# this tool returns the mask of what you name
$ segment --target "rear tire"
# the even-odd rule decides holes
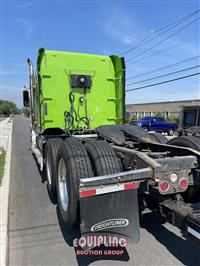
[[[49,140],[48,138],[45,148],[46,167],[46,172],[47,186],[51,200],[54,201],[56,201],[56,173],[57,175],[56,166],[56,158],[58,150],[62,142],[62,139],[60,138],[50,138]]]
[[[123,171],[123,168],[121,160],[117,157],[116,153],[112,149],[109,144],[104,141],[100,140],[98,141],[92,141],[86,142],[85,147],[88,153],[92,163],[93,169],[95,176],[100,176],[121,172]]]
[[[79,199],[79,186],[80,178],[85,178],[89,177],[94,176],[88,154],[87,153],[83,145],[79,140],[72,138],[67,138],[60,147],[57,156],[57,191],[58,205],[62,218],[64,222],[68,227],[73,228],[77,226],[80,218]]]
[[[171,128],[167,131],[168,136],[173,136],[174,134],[174,130],[175,129]]]
[[[161,144],[166,144],[168,141],[168,139],[163,135],[159,133],[148,133],[147,137],[148,136],[149,136],[151,140]]]
[[[172,145],[186,147],[194,149],[198,151],[200,151],[200,139],[198,137],[194,136],[181,136],[174,138],[168,141],[167,144]]]
[[[169,140],[167,144],[172,145],[186,147],[191,148],[195,150],[200,151],[200,138],[193,136],[182,136],[174,138],[170,140]],[[193,186],[189,186],[187,190],[183,193],[183,197],[185,201],[190,202],[194,202],[199,201],[200,197],[200,184]],[[200,178],[200,176],[197,177]]]
[[[148,127],[142,127],[147,133],[149,131]]]

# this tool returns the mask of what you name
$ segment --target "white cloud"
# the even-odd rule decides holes
[[[103,28],[105,32],[117,39],[118,39],[121,43],[131,45],[135,43],[138,38],[137,37],[138,30],[138,26],[133,16],[129,16],[125,11],[123,8],[119,8],[115,7],[116,8],[108,9],[110,10],[104,9],[105,17],[105,19]]]
[[[3,93],[4,92],[5,92],[9,90],[16,90],[14,91],[22,90],[22,88],[16,86],[12,86],[2,85],[1,89]]]
[[[131,47],[133,47],[151,33],[153,34],[153,30],[150,28],[146,28],[137,17],[134,12],[130,14],[125,8],[116,6],[111,9],[103,9],[105,20],[103,21],[104,25],[103,28],[105,32],[120,42],[127,46],[120,51],[125,51]],[[158,42],[165,38],[173,32],[169,32],[160,38],[154,40],[150,42],[136,50],[132,53],[127,54],[126,58],[130,58],[143,52],[145,53],[140,56],[136,56],[136,60],[140,61],[142,58],[147,56],[151,53],[155,53],[160,51],[169,47],[174,47],[170,53],[173,52],[171,57],[167,55],[168,53],[161,54],[157,57],[157,61],[161,61],[166,63],[171,61],[174,57],[174,52],[178,51],[177,55],[176,57],[180,56],[181,58],[189,56],[193,56],[199,53],[199,40],[195,37],[196,40],[192,40],[188,44],[188,38],[185,38],[185,34],[175,36],[170,38],[154,48],[148,52],[144,51],[154,46]],[[152,57],[150,61],[154,58]],[[198,31],[197,36],[198,38]],[[154,35],[151,36],[154,37]]]
[[[132,43],[131,39],[127,36],[123,36],[125,37],[123,39],[124,43],[131,44]]]
[[[11,75],[20,75],[24,74],[24,72],[12,71],[2,71],[2,73],[0,73],[2,75],[10,76]]]
[[[22,26],[25,32],[25,40],[29,40],[32,34],[35,30],[35,28],[32,23],[33,22],[31,22],[27,20],[22,18],[18,18],[18,21]]]
[[[26,9],[33,5],[33,3],[31,2],[21,2],[23,3],[19,3],[15,6],[18,8],[22,9]]]

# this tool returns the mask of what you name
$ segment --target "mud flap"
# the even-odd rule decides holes
[[[121,238],[125,238],[127,242],[132,242],[136,243],[139,239],[139,223],[138,204],[137,189],[133,190],[123,191],[99,195],[92,197],[84,198],[80,199],[81,219],[80,227],[82,236],[106,236],[109,243],[109,236],[114,237]]]
[[[80,184],[80,226],[81,236],[88,237],[88,236],[99,237],[102,241],[115,244],[117,244],[113,242],[122,240],[128,243],[136,243],[139,241],[140,233],[139,219],[138,202],[138,197],[139,177],[135,176],[135,181],[132,175],[128,175],[121,177],[118,175],[118,182],[116,182],[117,176],[109,177],[106,179],[96,177],[94,181],[87,183],[87,180],[82,179],[83,183]],[[150,175],[150,169],[146,169],[138,176],[142,177]],[[83,248],[88,249],[88,246]]]

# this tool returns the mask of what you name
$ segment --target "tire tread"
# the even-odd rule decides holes
[[[109,144],[102,140],[98,140],[100,141],[91,141],[87,142],[85,146],[88,153],[95,167],[95,173],[97,176],[110,174],[119,172],[123,171],[122,163],[121,162],[118,158],[114,151],[110,146]]]

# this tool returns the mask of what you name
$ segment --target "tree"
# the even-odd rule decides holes
[[[31,116],[30,115],[30,109],[31,108],[26,107],[22,108],[21,112],[27,117]]]
[[[161,112],[157,112],[156,115],[157,116],[162,116]]]
[[[137,120],[137,116],[136,115],[132,115],[134,116],[131,116],[130,120]]]
[[[10,116],[8,115],[12,114],[16,114],[18,113],[18,109],[15,103],[11,102],[12,101],[0,100],[0,115]]]
[[[166,120],[168,121],[166,122],[176,122],[176,118],[171,116],[170,116],[169,117],[168,116]]]

